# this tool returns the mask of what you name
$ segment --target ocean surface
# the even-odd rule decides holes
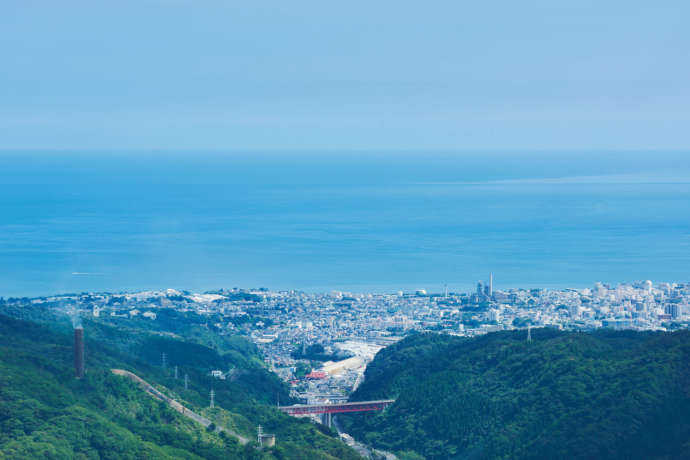
[[[30,296],[72,292],[176,288],[196,291],[237,287],[261,287],[315,291],[390,292],[413,289],[466,291],[493,272],[495,287],[587,287],[598,281],[613,283],[647,279],[674,282],[690,282],[690,163],[683,153],[387,153],[136,153],[0,152],[0,296]]]

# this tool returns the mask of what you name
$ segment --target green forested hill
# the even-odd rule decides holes
[[[690,458],[690,332],[650,333],[599,331],[592,333],[561,332],[541,329],[532,331],[534,340],[526,343],[524,331],[502,332],[471,339],[433,334],[422,334],[410,337],[381,351],[367,369],[364,382],[353,396],[354,400],[396,398],[397,402],[381,414],[351,415],[340,417],[345,429],[356,437],[391,451],[411,451],[429,459],[469,458],[536,459],[606,458],[615,459],[667,459]]]
[[[86,377],[80,380],[74,378],[72,362],[72,335],[45,326],[0,315],[0,459],[142,459],[146,458],[215,459],[354,459],[358,456],[326,430],[307,421],[286,417],[261,401],[271,399],[276,383],[266,376],[267,372],[234,362],[241,375],[236,379],[220,381],[207,377],[202,367],[194,367],[192,360],[180,363],[180,371],[190,375],[190,390],[185,390],[181,379],[174,379],[171,370],[147,364],[145,358],[105,345],[101,341],[108,327],[99,332],[96,325],[86,326]],[[251,438],[255,436],[255,426],[261,422],[267,432],[276,432],[278,445],[272,449],[258,450],[253,442],[243,447],[232,437],[208,431],[149,396],[128,379],[110,374],[110,368],[123,368],[133,371],[153,384],[159,385],[189,407]],[[180,340],[148,343],[148,339],[122,332],[118,337],[125,344],[133,344],[135,349],[142,343],[182,354],[189,349],[222,360],[222,356]],[[206,409],[209,389],[213,387],[216,392],[216,410]]]

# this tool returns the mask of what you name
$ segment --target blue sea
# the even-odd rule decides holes
[[[674,282],[690,282],[690,161],[685,153],[568,152],[564,153],[342,152],[174,152],[0,152],[0,296],[32,296],[71,292],[175,288],[196,291],[237,287],[317,291],[390,292],[413,289],[466,291],[493,272],[496,288],[523,287],[587,287],[598,281],[613,283],[647,279]]]

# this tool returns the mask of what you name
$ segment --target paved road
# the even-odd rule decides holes
[[[190,410],[175,400],[162,393],[147,382],[132,372],[120,369],[110,369],[113,374],[124,376],[139,384],[145,391],[155,398],[165,402],[173,409],[185,416],[207,427],[214,422]],[[221,426],[216,425],[216,430],[224,432],[236,438],[243,445],[249,442],[247,438],[231,430]]]
[[[369,459],[378,458],[382,458],[386,460],[399,460],[397,456],[390,452],[385,451],[373,448],[365,444],[355,440],[349,435],[343,431],[339,424],[337,416],[333,418],[333,425],[343,441],[359,453],[363,457]]]

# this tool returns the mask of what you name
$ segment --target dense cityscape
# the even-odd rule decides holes
[[[421,289],[413,293],[375,294],[358,294],[335,291],[327,294],[261,289],[226,289],[199,294],[175,290],[128,293],[86,293],[34,298],[10,298],[3,301],[6,306],[20,307],[25,304],[55,306],[79,315],[107,319],[126,318],[156,321],[162,308],[194,313],[208,319],[207,327],[219,334],[239,333],[247,337],[259,347],[269,368],[291,385],[292,395],[308,403],[344,400],[361,382],[365,367],[379,350],[411,333],[427,331],[470,337],[503,330],[537,327],[582,330],[601,328],[645,330],[670,330],[687,328],[690,321],[690,284],[654,283],[647,281],[614,285],[596,283],[592,288],[555,290],[537,289],[494,289],[492,275],[487,282],[479,282],[474,293],[428,293]],[[227,375],[226,370],[212,369],[211,374],[222,379]]]

